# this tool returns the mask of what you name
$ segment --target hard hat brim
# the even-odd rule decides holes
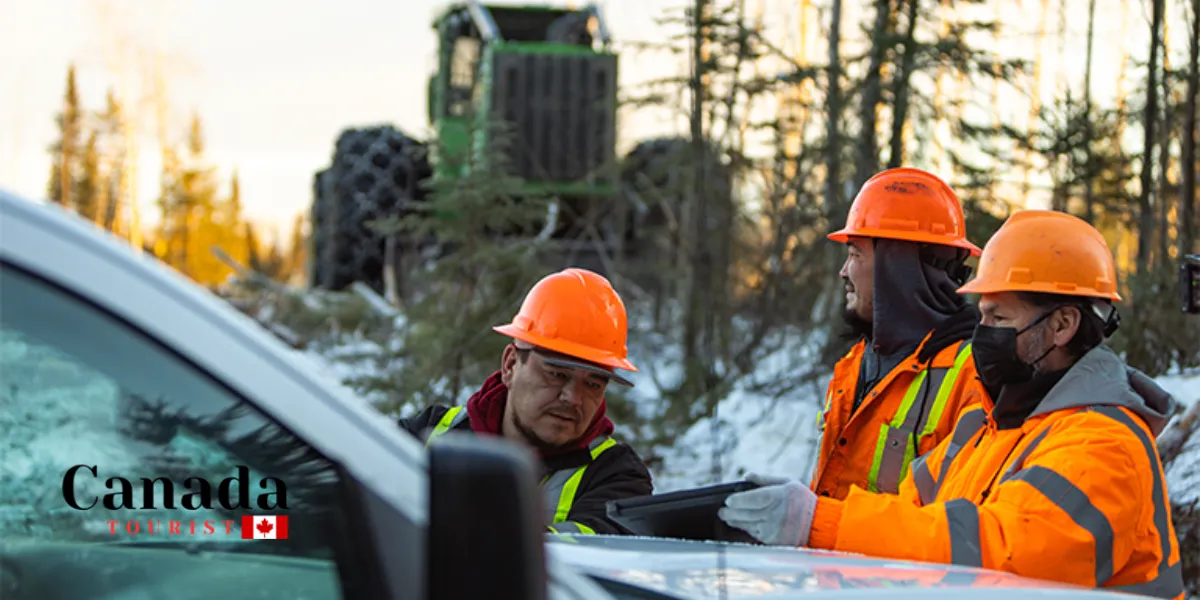
[[[550,351],[565,359],[576,360],[604,369],[618,369],[634,372],[639,371],[631,362],[626,359],[602,352],[561,339],[548,339],[511,324],[493,327],[494,331],[511,338],[525,342],[533,346]],[[604,371],[612,376],[612,370]]]
[[[547,364],[558,367],[579,370],[600,375],[608,379],[613,382],[626,387],[633,388],[634,384],[629,380],[604,367],[590,363],[559,356],[553,356],[534,348],[534,352]]]
[[[850,237],[859,237],[889,239],[949,246],[968,250],[972,256],[979,257],[982,253],[982,249],[967,240],[954,240],[941,236],[915,231],[909,233],[890,230],[871,228],[844,228],[827,235],[827,239],[844,244],[848,242]]]
[[[1103,292],[1090,288],[1066,285],[1059,285],[1037,282],[1033,282],[1026,284],[1017,284],[984,280],[977,278],[968,282],[957,290],[957,294],[988,294],[1026,292],[1051,294],[1055,295],[1106,300],[1114,302],[1122,301],[1121,296],[1115,292]]]

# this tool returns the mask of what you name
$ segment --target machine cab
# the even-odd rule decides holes
[[[437,69],[429,81],[428,116],[437,136],[430,148],[438,179],[453,179],[463,175],[465,153],[489,147],[498,135],[497,126],[504,128],[504,151],[512,173],[540,191],[562,194],[608,195],[595,188],[611,184],[608,169],[615,157],[617,57],[609,51],[610,38],[597,8],[569,9],[538,6],[491,6],[472,1],[449,6],[433,23],[439,39]]]

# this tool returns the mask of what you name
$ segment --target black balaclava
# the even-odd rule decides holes
[[[874,262],[874,287],[873,344],[878,353],[889,354],[899,349],[917,344],[942,321],[959,311],[966,301],[957,291],[959,286],[944,270],[921,261],[918,244],[901,240],[877,239],[875,243]],[[955,257],[956,249],[944,246],[927,246],[926,251],[939,259],[947,261]]]
[[[956,290],[959,286],[944,269],[922,262],[920,244],[913,242],[888,239],[874,239],[874,307],[871,334],[864,355],[856,394],[855,409],[869,389],[916,349],[922,340],[943,321],[959,312],[967,302]],[[951,247],[931,245],[924,250],[943,262],[954,259],[959,251]]]

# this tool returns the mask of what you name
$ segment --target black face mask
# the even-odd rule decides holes
[[[1051,346],[1031,364],[1021,360],[1017,351],[1017,337],[1036,326],[1051,315],[1057,309],[1051,309],[1020,330],[1010,327],[996,327],[980,324],[976,326],[972,340],[972,352],[977,371],[981,381],[993,399],[997,398],[1003,386],[1027,382],[1035,376],[1035,365],[1047,356],[1056,346]]]

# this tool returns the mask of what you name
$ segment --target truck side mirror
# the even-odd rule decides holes
[[[528,451],[506,440],[447,432],[429,446],[429,529],[427,533],[427,597],[432,600],[465,600],[479,598],[519,598],[525,600],[547,600],[547,590],[542,517],[535,463]]]
[[[1182,307],[1183,312],[1189,314],[1200,314],[1200,255],[1189,255],[1184,258],[1180,268],[1180,288]]]

